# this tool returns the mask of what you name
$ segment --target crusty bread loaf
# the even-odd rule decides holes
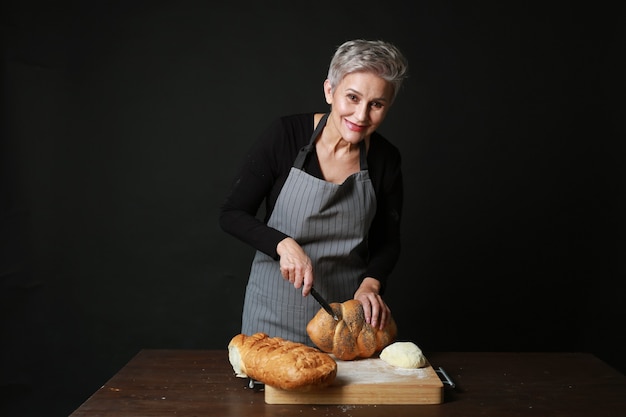
[[[369,358],[393,342],[397,335],[397,326],[392,316],[383,330],[375,328],[366,323],[362,304],[357,300],[353,299],[342,303],[330,303],[331,307],[340,320],[336,321],[322,308],[307,325],[307,332],[312,341],[324,352],[331,353],[339,360],[352,360],[358,358]]]
[[[233,337],[228,345],[229,360],[237,377],[248,377],[274,387],[286,390],[300,390],[305,391],[325,387],[334,381],[337,373],[337,365],[333,358],[327,354],[307,345],[290,341],[277,337],[270,337],[264,333],[257,333],[250,336],[239,334]]]

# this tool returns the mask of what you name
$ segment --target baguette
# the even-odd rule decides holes
[[[317,349],[303,344],[290,341],[277,337],[270,337],[264,333],[257,333],[250,336],[239,334],[233,337],[228,346],[229,360],[237,377],[249,377],[270,386],[286,390],[294,390],[307,391],[327,386],[334,381],[337,373],[337,365],[333,358]]]
[[[342,303],[331,303],[330,305],[339,320],[335,321],[332,316],[322,309],[312,319],[307,325],[307,332],[310,338],[321,351],[331,353],[339,360],[351,360],[359,358],[369,358],[393,342],[397,335],[397,326],[392,316],[383,330],[375,328],[365,322],[363,307],[360,301],[353,299]]]

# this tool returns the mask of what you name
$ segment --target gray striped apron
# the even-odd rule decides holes
[[[375,192],[368,173],[365,140],[360,143],[360,171],[350,176],[341,184],[330,183],[306,173],[303,168],[306,159],[315,147],[316,139],[324,128],[328,113],[319,122],[312,136],[309,144],[301,149],[278,197],[268,225],[294,238],[302,247],[312,261],[315,288],[330,302],[342,302],[352,298],[359,284],[359,279],[366,269],[367,249],[367,234],[376,210]],[[319,310],[320,306],[312,296],[303,297],[301,292],[281,276],[279,262],[258,250],[253,260],[243,306],[242,333],[249,335],[260,332],[298,342],[313,345],[306,332],[306,325]]]

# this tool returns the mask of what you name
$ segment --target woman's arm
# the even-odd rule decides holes
[[[260,136],[246,154],[232,184],[231,190],[220,208],[219,223],[223,230],[260,251],[278,260],[277,244],[289,236],[266,225],[273,208],[300,148],[307,143],[313,130],[313,113],[280,117],[274,120]],[[265,219],[257,219],[257,213],[265,200]]]
[[[366,271],[362,277],[361,283],[354,296],[363,305],[366,322],[375,327],[384,328],[391,316],[391,310],[381,297],[384,293],[387,280],[398,260],[401,247],[400,242],[400,224],[402,212],[403,196],[403,185],[401,169],[401,157],[396,148],[389,145],[372,151],[382,153],[378,157],[378,163],[372,163],[370,172],[373,177],[377,199],[377,212],[370,228],[368,239],[369,259]]]
[[[281,188],[284,181],[280,160],[286,152],[277,145],[285,138],[280,122],[276,121],[266,130],[248,151],[232,183],[231,190],[221,206],[219,216],[219,224],[223,230],[256,249],[276,259],[278,255],[276,249],[277,244],[288,236],[275,229],[270,227],[262,220],[256,217],[263,201],[270,198],[272,191],[277,187]]]
[[[380,156],[384,163],[371,164],[371,175],[376,176],[375,187],[377,202],[377,211],[369,231],[368,239],[369,259],[367,269],[361,278],[373,277],[381,283],[380,294],[384,294],[388,276],[391,274],[398,260],[401,248],[401,223],[403,200],[403,181],[401,167],[401,157],[397,149],[389,146],[371,150],[380,151],[385,154]]]

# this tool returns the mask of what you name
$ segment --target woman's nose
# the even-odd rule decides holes
[[[356,118],[357,116],[357,121],[361,122],[366,121],[368,117],[369,107],[366,103],[359,103],[355,112]]]

